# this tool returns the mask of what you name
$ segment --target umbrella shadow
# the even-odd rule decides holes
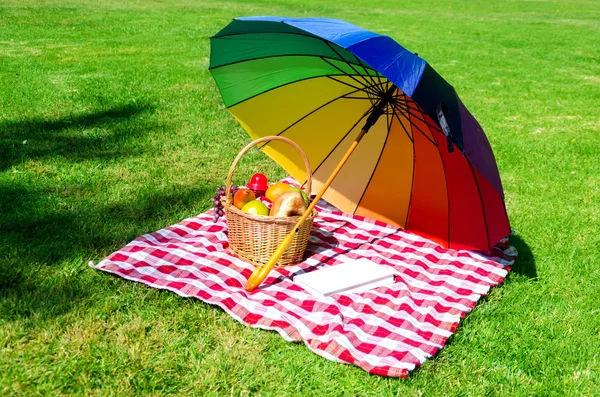
[[[508,276],[509,278],[512,273],[527,277],[528,279],[537,280],[538,276],[536,268],[535,259],[529,246],[519,235],[512,235],[510,238],[511,245],[515,247],[518,253],[517,259],[511,267],[511,271]]]

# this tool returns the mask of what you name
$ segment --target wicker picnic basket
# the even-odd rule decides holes
[[[230,188],[234,171],[242,156],[253,147],[265,141],[282,141],[292,146],[300,155],[303,159],[307,174],[306,191],[310,196],[312,180],[311,168],[307,157],[300,147],[290,139],[278,136],[266,136],[252,142],[242,149],[231,165],[226,182],[226,195],[222,202],[228,227],[229,249],[240,257],[248,261],[256,266],[260,266],[265,264],[287,234],[292,231],[301,216],[284,217],[258,216],[244,212],[234,206]],[[279,267],[301,262],[306,248],[316,211],[313,210],[299,229],[290,245],[275,265]]]

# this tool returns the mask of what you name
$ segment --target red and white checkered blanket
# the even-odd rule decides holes
[[[276,331],[288,341],[302,341],[314,352],[330,360],[354,364],[371,373],[402,378],[437,352],[456,329],[461,318],[474,307],[479,298],[504,279],[517,254],[506,240],[500,243],[489,258],[471,252],[448,250],[428,240],[383,223],[339,212],[321,201],[303,263],[274,270],[257,290],[251,293],[245,291],[244,286],[254,267],[229,252],[224,218],[213,224],[212,210],[156,232],[141,236],[92,267],[156,288],[166,289],[186,297],[194,297],[208,303],[217,305],[243,324]],[[398,275],[394,284],[359,294],[341,294],[325,298],[315,298],[292,282],[293,276],[323,266],[328,266],[364,257],[382,265],[395,267]]]

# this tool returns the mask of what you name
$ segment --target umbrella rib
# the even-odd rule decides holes
[[[370,176],[368,182],[367,182],[359,200],[357,201],[356,208],[359,206],[367,190],[378,167],[378,165],[381,159],[388,140],[390,133],[390,129],[387,129],[385,140],[381,148],[378,159],[373,168]],[[387,122],[386,120],[386,124],[387,126]]]
[[[340,83],[344,83],[344,82],[334,79],[330,76],[339,76],[337,75],[320,75],[316,76],[312,76],[288,82],[268,89],[251,96],[225,107],[230,108],[237,105],[269,92],[280,88],[289,85],[313,79],[320,78],[330,78]],[[357,90],[364,91],[363,89],[353,86],[349,84],[345,84]]]
[[[449,188],[446,169],[444,159],[441,152],[439,145],[435,145],[437,150],[442,164],[442,168],[444,173],[444,180],[446,188],[447,200],[447,219],[448,223],[447,234],[447,239],[448,247],[450,247],[450,239],[451,227],[450,220],[451,220],[450,216],[451,206]]]
[[[369,87],[374,87],[377,91],[377,98],[378,100],[382,98],[385,94],[385,92],[386,92],[390,82],[387,80],[384,82],[380,83],[376,82],[372,85]],[[385,86],[387,88],[382,88]]]
[[[372,77],[367,71],[365,67],[363,62],[354,54],[352,52],[352,54],[357,61],[363,69],[367,75],[368,74],[371,78],[371,80],[375,85],[376,83]],[[378,82],[381,83],[381,82],[382,81]]]
[[[434,132],[442,133],[442,132],[437,125],[429,123],[426,119],[425,113],[419,109],[421,108],[408,108],[407,113],[408,114],[418,120],[424,123],[427,127],[432,128],[436,131]],[[417,126],[416,126],[419,131],[423,134],[436,146],[438,146],[437,142],[434,141]],[[419,114],[420,112],[421,116],[419,116],[418,112]],[[433,130],[432,133],[433,135]]]
[[[330,44],[333,44],[342,49],[346,51],[353,56],[361,63],[363,62],[355,56],[351,51],[342,47],[323,38],[309,34],[305,34],[298,32],[242,32],[238,33],[235,33],[218,36],[216,35],[209,38],[212,39],[217,39],[225,37],[229,37],[234,36],[252,34],[285,34],[294,35],[311,38],[316,40],[321,41],[330,47],[340,58],[338,60],[346,62],[350,64],[354,64],[356,63],[346,61],[346,59],[341,56],[338,51],[333,48]],[[374,68],[369,67],[365,68],[362,64],[363,69],[368,69],[372,70],[376,72]]]
[[[380,77],[382,75],[378,72],[377,76],[379,83],[383,86],[385,84],[384,92],[385,91],[386,93],[389,86],[388,82],[389,83],[391,83],[390,81],[386,79],[386,81],[382,81]]]
[[[372,87],[368,85],[363,82],[361,82],[352,75],[349,74],[323,57],[321,57],[321,59],[341,72],[345,75],[349,77],[353,80],[357,82],[358,84],[362,84],[365,88],[370,88]],[[377,91],[373,90],[372,92],[377,95]],[[359,76],[363,77],[362,75]]]
[[[396,104],[396,109],[402,111],[407,114],[409,114],[413,116],[425,124],[429,127],[433,128],[438,132],[442,133],[441,129],[435,124],[429,123],[423,115],[423,117],[418,115],[419,114],[414,112],[420,112],[422,113],[419,108],[411,108],[400,104]]]
[[[416,118],[421,121],[436,132],[441,133],[445,135],[439,126],[433,122],[433,123],[428,121],[427,118],[424,113],[421,109],[417,107],[418,108],[407,107],[407,112],[408,112]],[[419,117],[418,113],[422,114]]]
[[[365,63],[359,58],[354,54],[352,54],[354,57],[365,71],[367,74],[366,70],[367,68]],[[379,84],[377,85],[383,86],[384,82],[381,81],[380,74],[374,69],[369,67],[369,69],[371,69],[377,72],[376,76],[379,82]],[[373,80],[374,82],[374,79]]]
[[[397,102],[395,105],[397,108],[409,113],[430,127],[434,128],[437,132],[443,133],[439,126],[434,123],[433,124],[428,121],[425,117],[421,117],[410,111],[421,111],[420,108],[416,107],[410,107],[407,105],[403,105]]]
[[[381,96],[378,94],[374,94],[370,92],[367,92],[367,95],[373,107],[377,106],[381,99]]]
[[[450,245],[450,239],[451,231],[450,216],[451,206],[449,188],[446,169],[444,161],[439,145],[435,144],[437,150],[442,163],[442,167],[444,174],[444,180],[446,189],[447,199],[447,217],[448,223],[447,234],[447,238],[448,248]],[[419,108],[409,108],[408,101],[406,107],[409,114],[423,121],[423,120],[416,115],[414,111],[417,111],[423,113]],[[413,124],[423,135],[429,139],[429,137],[421,131],[419,127]],[[431,128],[431,125],[425,121],[426,125]],[[414,110],[411,113],[410,110]],[[424,114],[422,118],[425,118]]]
[[[414,143],[412,146],[413,152],[413,156],[412,161],[413,159],[412,170],[412,174],[410,191],[409,198],[404,226],[405,229],[408,229],[409,227],[408,223],[410,212],[412,202],[414,186],[415,174],[415,169],[416,149]]]
[[[371,107],[364,113],[362,117],[358,119],[358,120],[348,131],[338,142],[332,149],[323,159],[312,172],[313,174],[314,175],[324,163],[331,155],[337,148],[346,138],[363,119],[367,116],[373,111],[374,107]]]
[[[374,83],[369,87],[374,87],[377,92],[377,98],[378,100],[382,98],[386,91],[389,86],[390,81],[389,80],[381,81],[378,77],[379,82],[375,81],[371,79]]]
[[[359,59],[353,54],[355,58],[359,61],[360,65],[364,71],[364,74],[368,76],[369,80],[371,81],[373,86],[379,86],[381,85],[381,81],[377,82],[373,77],[367,70]],[[378,76],[378,72],[373,69],[370,69],[376,72]]]
[[[415,124],[411,122],[411,125],[415,127],[417,131],[419,131],[429,142],[435,146],[437,146],[437,143],[431,139],[428,135],[423,132],[423,130]],[[421,120],[413,114],[408,112],[405,115],[401,110],[403,109],[398,109],[394,104],[394,108],[399,111],[406,117],[410,119],[408,116],[413,116],[418,119]]]
[[[483,199],[479,185],[472,165],[471,162],[467,160],[467,164],[468,163],[474,180],[476,185],[479,196],[485,227],[487,243],[488,247],[491,245],[489,236],[487,219],[486,217],[484,204]]]
[[[335,78],[332,76],[340,76],[338,75],[328,75],[325,77],[327,77],[341,84],[343,84],[355,89],[358,91],[361,91],[371,95],[376,96],[375,93],[372,92],[366,89],[370,86],[357,87],[347,82],[342,81]]]
[[[259,34],[276,34],[274,35],[283,34],[294,35],[311,38],[324,43],[336,53],[340,58],[339,60],[353,64],[356,63],[346,61],[346,59],[341,56],[338,51],[333,48],[330,44],[333,44],[346,51],[357,59],[363,69],[368,69],[372,70],[376,72],[374,68],[368,67],[370,66],[365,67],[363,62],[350,51],[338,45],[320,37],[314,35],[297,32],[263,32],[243,32],[212,36],[210,39],[217,39],[229,37],[242,35]]]
[[[354,64],[353,62],[349,62],[343,57],[341,55],[335,48],[333,48],[329,42],[326,42],[326,43],[330,49],[338,55],[340,59],[348,63],[353,70],[358,74],[360,74],[360,72],[353,66]],[[374,85],[376,84],[369,72],[363,67],[364,72],[369,78],[373,84]],[[355,55],[351,53],[354,57],[358,60],[358,59]],[[370,69],[373,70],[374,72],[374,69]]]
[[[333,57],[329,57],[324,55],[302,54],[278,54],[272,55],[258,57],[239,60],[216,66],[212,67],[209,67],[208,71],[212,71],[224,67],[238,64],[248,62],[265,59],[284,57],[301,57],[318,58],[322,59],[325,58],[343,62],[353,65],[352,63],[347,61],[343,59],[338,59]],[[356,71],[357,75],[363,75],[362,73],[355,69],[351,66],[354,71]]]
[[[431,125],[425,121],[425,120],[414,113],[409,111],[405,111],[404,109],[400,108],[396,108],[396,110],[397,110],[408,118],[413,117],[418,120],[423,122],[424,123],[429,127],[431,127]],[[437,146],[437,142],[436,142],[430,137],[417,125],[413,123],[411,123],[429,142],[435,146]]]
[[[320,41],[325,41],[324,39],[317,36],[311,34],[307,34],[299,32],[274,32],[260,31],[255,32],[244,32],[232,33],[220,35],[218,33],[215,35],[210,37],[210,39],[218,39],[222,38],[242,35],[259,34],[285,34],[301,36],[306,37],[313,38]]]
[[[278,131],[277,136],[281,135],[294,126],[321,109],[330,104],[340,99],[345,99],[347,95],[351,95],[360,90],[358,88],[357,90],[349,92],[343,95],[336,97],[321,105],[315,109],[309,112],[279,132]],[[261,149],[272,141],[268,141],[258,147]]]
[[[394,116],[397,120],[406,134],[410,141],[414,143],[414,138],[410,136],[409,132],[408,131],[400,119],[397,113],[394,112],[393,114]],[[390,129],[391,127],[391,122],[390,124]],[[409,121],[410,123],[410,120]]]
[[[379,78],[379,71],[378,73],[375,69],[368,67],[370,68],[365,67],[365,65],[355,54],[351,53],[352,55],[358,62],[362,68],[364,72],[369,78],[374,86],[381,85],[381,81]],[[377,73],[376,74],[378,78],[379,82],[378,84],[373,77],[367,70],[367,69],[372,70]],[[382,92],[379,94],[383,94],[383,90],[382,88]]]
[[[367,92],[366,94],[372,105],[372,106],[376,106],[380,99],[380,96],[371,92]]]
[[[369,97],[346,97],[343,99],[351,99],[364,100],[368,100],[372,102],[373,102],[373,99]]]

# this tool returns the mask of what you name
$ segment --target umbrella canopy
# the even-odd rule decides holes
[[[487,138],[478,123],[461,102],[455,91],[426,61],[405,49],[389,37],[368,31],[343,21],[318,18],[294,19],[278,17],[247,17],[235,19],[211,39],[210,69],[227,107],[253,139],[271,135],[285,136],[299,144],[308,156],[313,174],[313,190],[318,191],[357,137],[367,120],[374,122],[323,197],[342,211],[380,220],[410,230],[450,248],[488,250],[510,232],[497,165]],[[302,161],[293,150],[275,140],[262,145],[261,149],[301,183],[307,176]]]

